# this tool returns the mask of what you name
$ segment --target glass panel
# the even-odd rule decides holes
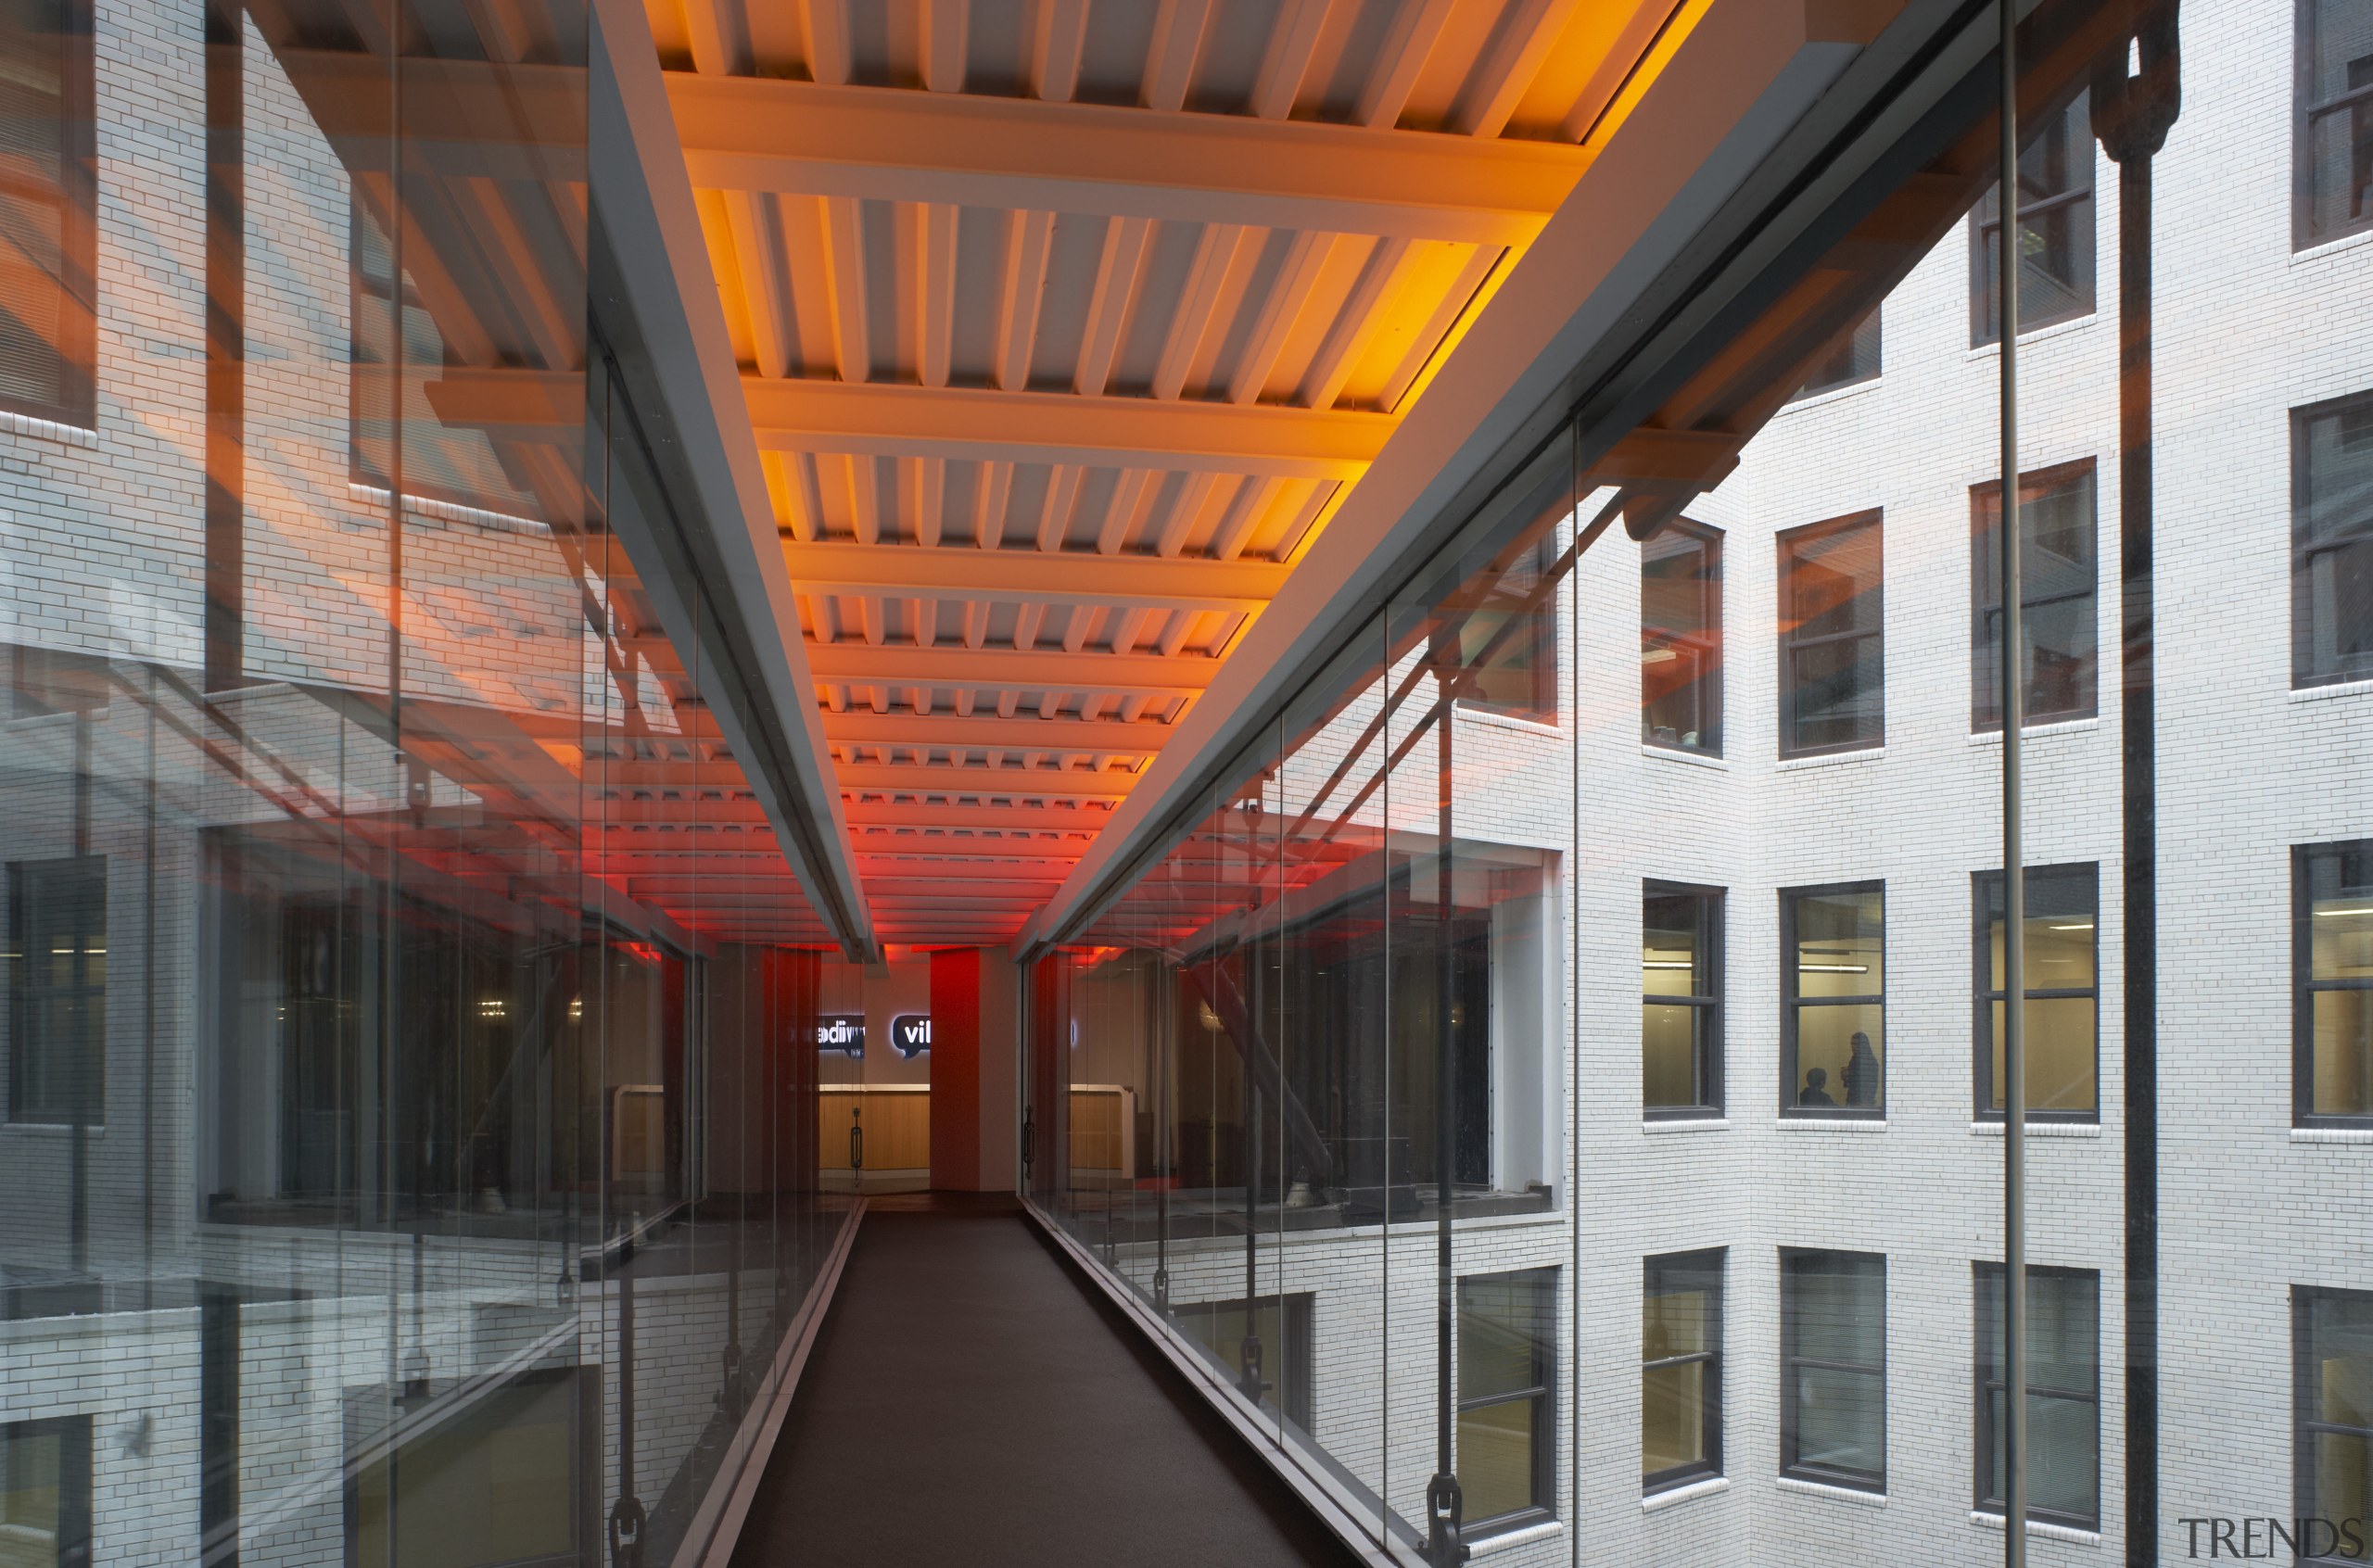
[[[1783,753],[1877,743],[1883,738],[1882,531],[1876,519],[1825,525],[1782,536],[1782,607],[1783,712]]]
[[[1884,1384],[1878,1375],[1833,1368],[1798,1367],[1795,1373],[1796,1464],[1875,1475],[1884,1474]]]
[[[1642,547],[1643,621],[1641,668],[1643,742],[1719,753],[1721,750],[1720,535],[1683,522],[1671,525]]]
[[[2373,15],[2360,0],[2312,0],[2303,18],[2310,35],[2304,98],[2308,120],[2305,158],[2310,206],[2305,219],[2310,241],[2345,233],[2373,216],[2373,104],[2359,95],[2373,84]]]
[[[2095,712],[2097,552],[2093,469],[2088,465],[2022,475],[2020,500],[2023,588],[2027,643],[2024,667],[2026,712],[2030,723],[2087,715]],[[1978,612],[1973,648],[1973,727],[1999,728],[2001,616],[1999,486],[1981,486],[1973,492],[1973,528],[1972,565]]]
[[[2020,307],[2022,331],[2089,312],[2094,305],[2094,214],[2091,197],[2095,153],[2087,95],[2080,93],[2063,112],[2039,127],[2020,155],[2018,174],[2021,254]],[[1999,246],[1994,231],[1999,221],[1999,186],[1986,195],[1972,225],[1973,285],[1978,292],[1973,344],[1990,343],[1999,338]]]
[[[1703,1465],[1710,1458],[1705,1438],[1709,1364],[1699,1360],[1647,1369],[1643,1374],[1643,1473],[1650,1477],[1681,1467]]]

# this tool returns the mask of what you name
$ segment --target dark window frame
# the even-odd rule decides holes
[[[1781,1315],[1781,1474],[1793,1478],[1884,1496],[1888,1486],[1885,1468],[1887,1359],[1886,1255],[1832,1248],[1780,1248]],[[1878,1264],[1880,1309],[1878,1359],[1874,1365],[1808,1358],[1797,1353],[1797,1301],[1793,1281],[1792,1268],[1810,1261],[1843,1258]],[[1797,1368],[1801,1366],[1876,1376],[1879,1393],[1881,1469],[1874,1474],[1799,1460]]]
[[[2311,865],[2317,857],[2356,852],[2373,858],[2373,838],[2294,845],[2291,850],[2293,1095],[2293,1125],[2302,1128],[2373,1128],[2373,1111],[2356,1114],[2316,1111],[2314,1106],[2315,1051],[2313,995],[2321,991],[2373,991],[2373,979],[2315,980],[2313,973]]]
[[[1992,1005],[2008,995],[2009,975],[2000,990],[1992,987],[1989,889],[2000,887],[2003,873],[1989,869],[1972,873],[1973,957],[1973,1112],[1975,1120],[1999,1124],[2007,1113],[1991,1107]],[[2088,1113],[2027,1107],[2026,1124],[2099,1125],[2100,1120],[2101,1080],[2100,1031],[2101,999],[2100,884],[2099,862],[2085,862],[2027,866],[2030,886],[2039,878],[2074,882],[2081,873],[2090,888],[2094,983],[2088,987],[2029,987],[2024,990],[2027,1002],[2085,998],[2093,1002],[2093,1062],[2094,1106]]]
[[[29,1076],[36,1056],[44,1048],[33,1020],[42,1001],[63,991],[97,1003],[95,1034],[76,1068],[77,1076],[86,1076],[80,1125],[94,1130],[104,1127],[107,1085],[106,966],[95,982],[88,980],[87,941],[74,959],[78,981],[59,989],[37,978],[41,970],[29,949],[32,938],[30,907],[36,895],[29,884],[48,874],[90,878],[97,883],[97,934],[104,942],[107,929],[107,857],[94,854],[72,854],[45,859],[15,861],[6,864],[6,989],[9,1022],[6,1122],[11,1125],[58,1126],[77,1123],[76,1106],[31,1103],[34,1091]]]
[[[1472,1397],[1459,1391],[1454,1403],[1455,1413],[1528,1400],[1535,1404],[1532,1482],[1533,1503],[1525,1508],[1485,1518],[1461,1521],[1470,1540],[1551,1522],[1557,1518],[1556,1365],[1558,1271],[1555,1265],[1461,1276],[1458,1280],[1458,1321],[1463,1332],[1466,1317],[1466,1294],[1469,1283],[1519,1282],[1536,1292],[1536,1307],[1549,1331],[1534,1340],[1534,1382],[1525,1389]]]
[[[1880,1010],[1882,1031],[1885,1030],[1885,967],[1887,948],[1886,884],[1883,878],[1780,889],[1781,1042],[1780,1115],[1783,1118],[1820,1120],[1846,1119],[1884,1120],[1888,1114],[1888,1056],[1884,1044],[1880,1056],[1881,1086],[1877,1106],[1799,1106],[1796,1094],[1800,1009],[1807,1006],[1876,1005]],[[1800,995],[1796,959],[1797,901],[1817,896],[1873,892],[1880,894],[1881,988],[1875,993],[1807,999]]]
[[[2083,133],[2072,136],[2071,163],[2082,169],[2082,183],[2018,205],[2018,218],[2024,229],[2029,220],[2066,208],[2082,208],[2084,221],[2096,231],[2086,246],[2085,285],[2078,303],[2066,310],[2049,313],[2029,313],[2026,290],[2023,289],[2020,336],[2060,322],[2082,320],[2099,313],[2100,300],[2096,145],[2090,124],[2089,94],[2083,94],[2055,111],[2021,145],[2021,159],[2056,127],[2068,123],[2083,105],[2086,126]],[[1973,349],[1999,344],[1999,332],[1992,318],[1996,309],[1995,291],[1988,286],[1987,268],[1998,247],[1996,234],[2001,223],[1999,180],[1971,211],[1968,222],[1970,347]],[[1986,202],[1990,196],[1998,209],[1993,219],[1986,218]]]
[[[2074,481],[2084,480],[2092,539],[2090,586],[2082,592],[2033,593],[2024,580],[2020,601],[2026,612],[2082,600],[2092,605],[2090,661],[2085,672],[2086,701],[2078,707],[2043,711],[2028,708],[2026,727],[2098,717],[2100,699],[2100,578],[2098,464],[2089,456],[2020,474],[2022,527],[2031,499],[2055,492]],[[1984,656],[1995,645],[2004,601],[1996,583],[1997,596],[1989,601],[1980,597],[1985,572],[1999,568],[2000,510],[1999,479],[1970,487],[1972,628],[1970,651],[1973,677],[1971,725],[1973,734],[1999,734],[2002,728],[1999,665],[1993,681],[1980,680]],[[1990,501],[1995,509],[1989,520],[1983,509]]]
[[[53,1435],[60,1438],[57,1561],[62,1568],[89,1568],[93,1562],[94,1475],[94,1419],[89,1413],[0,1423],[0,1437],[34,1439]]]
[[[1780,555],[1777,571],[1779,645],[1778,755],[1783,759],[1879,750],[1885,744],[1885,587],[1884,512],[1872,509],[1780,531],[1774,537]],[[1861,639],[1875,642],[1879,705],[1876,735],[1827,745],[1797,745],[1791,739],[1796,725],[1797,685],[1794,677],[1795,654],[1804,649]],[[1794,624],[1791,599],[1791,575],[1799,546],[1864,527],[1877,532],[1880,564],[1877,586],[1872,589],[1874,630],[1801,635]]]
[[[1999,1517],[2006,1513],[2006,1500],[1990,1494],[1992,1482],[1993,1395],[2007,1388],[1992,1360],[1991,1294],[1986,1282],[2005,1272],[2003,1264],[1979,1260],[1973,1264],[1973,1366],[1974,1376],[1973,1511]],[[2080,1515],[2028,1504],[2028,1521],[2088,1531],[2099,1531],[2101,1487],[2100,1453],[2100,1272],[2096,1270],[2061,1266],[2029,1264],[2027,1270],[2031,1310],[2034,1284],[2037,1279],[2091,1279],[2094,1287],[2093,1385],[2089,1390],[2064,1389],[2030,1382],[2028,1396],[2091,1406],[2094,1418],[2093,1514]]]
[[[2318,541],[2311,533],[2312,493],[2307,430],[2315,421],[2361,411],[2373,421],[2373,388],[2294,408],[2291,411],[2292,497],[2291,550],[2291,687],[2298,689],[2373,679],[2373,669],[2316,672],[2314,667],[2313,569],[2316,555],[2355,545],[2373,549],[2373,499],[2359,533],[2329,535]]]
[[[1643,1454],[1643,1497],[1651,1496],[1723,1475],[1725,1296],[1727,1288],[1727,1248],[1717,1247],[1677,1253],[1646,1255],[1643,1259],[1643,1303],[1656,1291],[1657,1281],[1664,1273],[1697,1270],[1711,1273],[1707,1350],[1649,1359],[1643,1344],[1641,1362],[1644,1423],[1645,1373],[1659,1368],[1698,1362],[1705,1364],[1701,1443],[1706,1459],[1654,1473],[1645,1473]]]
[[[63,341],[60,348],[62,395],[56,402],[0,397],[0,411],[77,428],[96,428],[96,350],[97,206],[94,0],[59,0],[63,12],[61,95],[61,177],[54,194],[38,185],[13,186],[24,196],[45,205],[54,199],[59,207]]]
[[[1651,643],[1698,654],[1702,673],[1695,683],[1705,721],[1698,744],[1656,739],[1649,730],[1644,684],[1642,698],[1642,744],[1660,749],[1719,758],[1723,752],[1724,702],[1722,666],[1724,644],[1723,601],[1724,598],[1723,530],[1681,517],[1669,524],[1643,546],[1642,618],[1643,668]],[[1659,541],[1677,537],[1692,540],[1702,553],[1707,629],[1694,638],[1648,625],[1645,567]]]
[[[2342,225],[2319,234],[2314,227],[2315,198],[2313,141],[2316,122],[2329,114],[2373,112],[2373,79],[2319,103],[2312,101],[2315,82],[2314,42],[2316,9],[2323,0],[2295,0],[2294,23],[2292,252],[2313,248],[2373,228],[2373,202],[2367,202],[2365,212]]]
[[[2326,1434],[2362,1437],[2373,1443],[2373,1424],[2363,1426],[2322,1420],[2309,1412],[2319,1410],[2313,1370],[2313,1309],[2319,1300],[2354,1300],[2373,1302],[2373,1293],[2336,1288],[2293,1284],[2291,1289],[2292,1356],[2292,1395],[2291,1425],[2294,1518],[2303,1521],[2319,1517],[2320,1505],[2316,1496],[2311,1437]],[[2302,1549],[2295,1560],[2302,1563],[2361,1564],[2365,1558],[2309,1553]]]
[[[1708,994],[1681,997],[1643,993],[1643,1006],[1655,1005],[1685,1005],[1705,1015],[1693,1069],[1702,1093],[1691,1105],[1650,1106],[1644,1101],[1644,1017],[1643,1021],[1643,1119],[1649,1120],[1699,1119],[1726,1114],[1724,1026],[1727,889],[1647,879],[1643,883],[1644,944],[1644,903],[1650,898],[1689,898],[1704,903]]]

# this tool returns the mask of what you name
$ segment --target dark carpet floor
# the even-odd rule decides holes
[[[735,1568],[982,1568],[1087,1565],[1345,1565],[1354,1561],[1016,1208],[1008,1206],[894,1201],[870,1205],[738,1545]]]

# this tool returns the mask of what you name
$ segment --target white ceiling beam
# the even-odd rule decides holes
[[[1034,38],[1030,68],[1030,85],[1034,96],[1046,101],[1067,101],[1075,92],[1082,58],[1087,12],[1087,0],[1037,0]]]
[[[1186,698],[1199,694],[1221,664],[1216,659],[1085,652],[1076,655],[1047,651],[990,648],[865,646],[857,644],[809,642],[806,650],[811,671],[819,681],[887,681],[902,684],[1042,689],[1052,688],[1067,692]]]
[[[1174,112],[1183,107],[1209,20],[1212,0],[1161,0],[1141,87],[1141,100],[1147,107]]]
[[[669,72],[670,93],[691,176],[696,187],[931,203],[1511,245],[1530,240],[1590,165],[1591,153],[1562,145],[1081,104]]]
[[[1085,551],[978,550],[972,548],[783,540],[786,565],[798,592],[870,598],[893,591],[902,597],[978,600],[1031,604],[1257,613],[1284,586],[1289,568],[1277,563],[1102,554]]]
[[[1250,112],[1264,119],[1283,120],[1290,115],[1320,37],[1331,0],[1285,0],[1258,74],[1250,103]]]
[[[1499,138],[1539,71],[1545,57],[1568,21],[1580,0],[1521,0],[1507,19],[1507,25],[1478,64],[1470,81],[1483,89],[1453,114],[1453,129],[1478,138]]]
[[[1362,92],[1354,112],[1359,124],[1387,130],[1396,123],[1453,9],[1453,0],[1407,0],[1397,13],[1380,56],[1380,69],[1375,70]]]
[[[765,450],[1034,463],[1347,480],[1358,478],[1392,432],[1395,417],[1374,412],[1111,397],[1087,398],[1067,393],[838,384],[830,381],[745,377],[743,386],[758,444]],[[537,372],[463,372],[431,384],[438,415],[461,424],[507,425],[523,418],[522,404],[511,392],[537,376]]]

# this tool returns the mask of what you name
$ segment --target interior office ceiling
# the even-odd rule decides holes
[[[790,576],[856,866],[877,942],[1008,942],[1062,883],[1428,390],[1434,375],[1592,164],[1594,134],[1622,116],[1701,0],[645,0]]]

